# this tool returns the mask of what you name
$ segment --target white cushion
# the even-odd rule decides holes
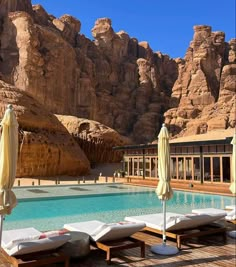
[[[129,223],[125,222],[115,223],[108,223],[108,224],[98,221],[89,221],[85,222],[77,223],[66,224],[65,223],[64,228],[71,231],[77,231],[84,232],[90,235],[91,239],[94,241],[103,241],[114,240],[130,236],[136,232],[140,230],[146,226],[145,223]]]
[[[70,231],[78,231],[86,233],[89,235],[94,234],[95,231],[104,225],[106,224],[102,222],[97,220],[90,220],[92,221],[79,222],[67,224],[64,224],[64,228]]]
[[[227,205],[225,208],[229,210],[233,210],[236,209],[236,205]]]
[[[230,221],[231,220],[236,220],[236,209],[233,210],[227,213],[227,216],[225,216],[225,219]]]
[[[9,250],[14,247],[19,243],[26,241],[36,240],[40,238],[41,232],[37,230],[34,228],[26,228],[22,229],[6,230],[2,232],[2,244],[3,248],[9,249]]]
[[[210,208],[205,208],[201,209],[196,209],[192,210],[192,213],[195,213],[200,215],[204,214],[213,215],[211,214],[216,215],[222,215],[222,217],[226,216],[227,214],[227,212],[226,211],[222,209]]]
[[[164,223],[163,217],[163,213],[154,213],[156,214],[151,214],[136,216],[129,216],[125,217],[126,222],[127,221],[134,222],[140,222],[145,223],[147,227],[154,228],[154,229],[163,230],[163,221]],[[176,213],[167,212],[166,215],[166,229],[167,229],[178,223],[180,217],[183,217],[184,215]]]
[[[196,214],[186,214],[186,215],[167,212],[166,215],[166,230],[168,231],[173,230],[177,230],[194,228],[199,226],[208,224],[220,219],[221,218],[225,216],[223,215],[213,214],[209,215],[205,214],[200,215]],[[150,214],[146,215],[136,216],[125,217],[125,220],[129,221],[146,223],[147,227],[148,227],[159,230],[163,230],[163,213],[158,213],[156,214]]]
[[[8,249],[4,249],[10,256],[27,254],[35,252],[48,250],[53,249],[55,249],[63,245],[68,241],[72,238],[71,237],[67,235],[62,235],[60,236],[55,236],[50,238],[46,238],[35,240],[34,241],[22,242],[16,245],[16,246],[9,250]]]
[[[48,238],[44,238],[40,239],[39,238],[42,234],[42,233],[34,228],[22,228],[24,229],[7,230],[2,232],[2,247],[10,256],[26,254],[34,252],[57,248],[57,247],[61,246],[71,239],[71,237],[70,236],[62,235]]]
[[[95,241],[102,241],[115,240],[121,238],[127,237],[132,235],[138,231],[144,228],[147,225],[144,223],[134,223],[131,222],[127,223],[115,223],[104,225],[102,230],[95,235],[91,235],[91,238]]]

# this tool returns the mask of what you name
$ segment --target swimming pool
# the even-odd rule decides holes
[[[50,197],[45,196],[43,192],[47,192],[53,189],[46,187],[26,189],[29,193],[40,194],[40,198],[31,197],[25,198],[19,198],[19,192],[17,193],[19,203],[13,211],[11,215],[6,217],[3,226],[5,230],[23,227],[34,227],[40,230],[49,230],[62,228],[65,223],[70,223],[78,221],[94,220],[95,219],[107,222],[113,222],[123,220],[125,216],[137,215],[162,212],[162,206],[161,201],[157,198],[154,188],[147,188],[124,185],[99,185],[87,187],[80,186],[55,188],[59,193],[59,189],[63,192],[60,196]],[[225,196],[213,195],[175,191],[172,199],[167,202],[167,211],[171,212],[190,213],[192,209],[208,207],[223,208],[227,205],[234,205],[234,198]],[[65,195],[68,189],[73,190],[73,195]]]

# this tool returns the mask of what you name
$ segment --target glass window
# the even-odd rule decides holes
[[[223,182],[228,183],[230,183],[230,169],[231,171],[230,164],[230,158],[229,156],[227,157],[222,157],[222,162],[223,178]]]
[[[219,182],[221,181],[220,174],[220,158],[218,157],[213,157],[213,181],[215,182]]]
[[[136,158],[133,159],[134,163],[134,171],[133,175],[137,176],[138,174],[138,159]]]
[[[128,173],[128,161],[127,160],[129,159],[124,159],[125,161],[124,166],[124,170],[127,175]]]
[[[204,167],[203,165],[204,173],[204,181],[211,181],[210,165],[210,157],[204,157]]]
[[[145,175],[146,177],[150,177],[150,158],[146,158],[145,161]]]
[[[177,162],[176,157],[171,157],[170,162],[170,170],[171,178],[173,179],[177,179]]]
[[[185,158],[182,157],[178,158],[178,179],[184,179],[184,159]]]
[[[194,153],[200,153],[200,146],[194,146],[194,147],[193,150],[194,148]]]
[[[194,152],[194,150],[192,146],[190,147],[188,147],[188,153],[190,154]]]
[[[143,158],[139,158],[139,170],[137,174],[139,176],[143,176]],[[144,160],[146,160],[145,158]]]
[[[200,158],[194,157],[193,159],[193,163],[194,167],[193,165],[194,171],[194,180],[199,181],[201,180],[200,165]]]
[[[187,156],[185,160],[186,168],[186,180],[192,180],[192,158],[188,157]]]
[[[232,152],[232,145],[230,144],[226,144],[225,147],[225,152],[233,153]]]
[[[133,161],[131,157],[129,160],[129,171],[128,175],[133,175]]]
[[[216,152],[216,145],[210,145],[209,148],[209,152]]]
[[[151,177],[157,177],[157,173],[156,170],[157,169],[156,166],[156,158],[151,158]]]
[[[224,145],[217,145],[217,152],[224,152]]]

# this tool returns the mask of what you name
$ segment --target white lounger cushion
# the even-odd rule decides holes
[[[207,214],[211,215],[209,214],[218,215],[222,215],[222,217],[223,217],[227,215],[227,211],[223,210],[224,209],[208,208],[204,208],[202,209],[196,209],[192,210],[192,213],[199,214],[199,215],[203,214]]]
[[[114,240],[130,236],[136,232],[140,230],[146,226],[145,223],[119,222],[121,223],[104,223],[100,221],[94,220],[92,221],[82,222],[67,224],[64,225],[64,228],[71,231],[75,231],[84,232],[90,235],[90,238],[94,241],[103,241]]]
[[[61,246],[71,239],[70,236],[66,235],[56,236],[48,238],[38,239],[41,234],[42,233],[33,228],[27,228],[23,229],[11,230],[3,231],[2,236],[2,247],[10,256],[21,255],[35,252],[47,250],[51,249],[55,249]],[[11,246],[9,244],[15,244]]]
[[[186,214],[186,215],[174,213],[167,212],[166,215],[166,230],[168,231],[175,230],[188,229],[193,228],[211,223],[225,216],[220,215],[210,215],[204,214],[200,215],[194,214]],[[156,214],[152,214],[137,216],[125,217],[125,220],[133,222],[141,222],[146,223],[146,226],[152,228],[159,230],[163,230],[163,213],[158,213]]]
[[[227,216],[225,216],[225,219],[231,221],[232,220],[236,220],[236,209],[233,210],[227,213]]]
[[[236,218],[236,211],[235,209],[228,211],[220,209],[210,208],[205,208],[203,209],[198,209],[192,210],[193,213],[200,214],[209,214],[222,215],[223,218],[224,216],[226,220],[235,220]]]
[[[5,248],[10,250],[12,248],[21,242],[35,240],[39,239],[41,232],[37,230],[34,228],[26,228],[22,229],[18,229],[3,231],[2,236],[2,246]]]
[[[236,205],[227,205],[225,208],[229,210],[235,210],[236,209]]]

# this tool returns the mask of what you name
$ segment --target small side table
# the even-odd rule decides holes
[[[72,258],[77,258],[87,256],[90,252],[90,239],[88,234],[81,232],[73,231],[72,231],[65,233],[65,234],[70,236],[71,238],[67,243],[62,246],[61,251]]]

